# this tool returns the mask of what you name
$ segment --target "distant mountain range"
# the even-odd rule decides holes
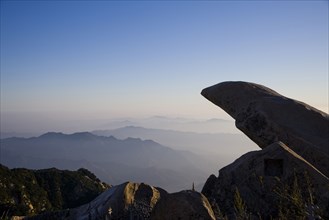
[[[161,129],[187,132],[206,133],[240,133],[238,129],[236,128],[233,120],[222,119],[218,118],[203,119],[199,119],[180,117],[176,117],[156,116],[141,118],[125,118],[105,119],[107,118],[91,120],[88,119],[84,120],[67,120],[59,119],[55,121],[47,119],[40,120],[40,115],[33,114],[24,119],[24,124],[18,127],[14,122],[21,119],[19,114],[2,112],[2,128],[6,128],[6,130],[0,130],[0,138],[19,137],[29,137],[38,136],[50,130],[55,131],[61,131],[67,133],[71,133],[83,130],[87,131],[92,130],[111,130],[123,127],[130,126],[141,127],[155,129]],[[33,123],[38,118],[38,124]],[[35,125],[33,127],[29,126],[31,124]]]
[[[204,119],[195,119],[179,117],[153,116],[151,117],[139,119],[137,118],[128,118],[111,120],[98,126],[99,127],[104,130],[111,129],[115,129],[129,126],[150,128],[153,129],[160,129],[180,131],[184,132],[207,133],[240,133],[235,126],[234,121],[230,120],[222,119],[218,118]]]
[[[113,136],[120,139],[124,139],[129,137],[147,139],[151,139],[166,146],[168,146],[176,150],[190,151],[197,154],[207,157],[207,160],[212,162],[216,166],[212,168],[209,163],[207,173],[217,172],[220,167],[227,164],[244,153],[253,150],[259,150],[259,147],[242,133],[208,133],[186,132],[173,130],[159,129],[155,129],[133,126],[127,126],[125,127],[109,130],[96,130],[91,132],[94,134],[104,136]],[[216,121],[220,119],[212,119]]]
[[[175,150],[150,140],[142,140],[138,138],[127,138],[123,140],[118,139],[112,136],[106,137],[97,135],[87,132],[68,134],[49,132],[38,137],[26,138],[7,138],[1,140],[1,149],[0,162],[5,165],[11,167],[22,167],[36,169],[55,167],[61,169],[77,169],[83,167],[88,169],[94,173],[103,181],[113,184],[118,184],[126,181],[147,182],[153,185],[165,188],[169,191],[177,191],[183,189],[190,188],[193,182],[197,185],[201,185],[209,174],[207,171],[209,162],[202,157],[190,152]]]

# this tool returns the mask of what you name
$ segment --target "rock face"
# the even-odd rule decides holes
[[[329,176],[329,166],[327,161],[329,160],[329,115],[306,104],[283,96],[272,90],[264,86],[252,83],[244,82],[224,82],[207,88],[203,90],[201,94],[216,105],[220,107],[236,120],[236,127],[246,134],[252,140],[262,148],[263,148],[277,141],[281,141],[287,145],[297,153],[310,162],[323,173]]]
[[[174,219],[187,220],[193,219],[194,220],[216,220],[212,209],[206,197],[200,193],[193,191],[181,191],[181,192],[170,194],[160,200],[158,204],[155,207],[152,213],[151,220],[170,220]]]
[[[202,191],[212,204],[216,203],[222,214],[231,219],[243,219],[251,217],[273,218],[308,218],[315,219],[318,214],[323,218],[329,218],[329,115],[304,103],[285,97],[270,89],[258,84],[243,82],[224,82],[207,88],[202,91],[203,96],[223,109],[236,120],[236,126],[258,145],[263,150],[247,153],[228,166],[220,170],[217,178],[213,175],[209,177]]]

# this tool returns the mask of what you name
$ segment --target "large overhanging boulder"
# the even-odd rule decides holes
[[[308,161],[327,176],[329,176],[329,165],[328,161],[329,153],[329,115],[302,102],[288,98],[264,86],[258,84],[246,82],[223,82],[207,88],[203,90],[201,94],[210,101],[221,108],[236,120],[236,127],[242,131],[262,149],[275,142],[280,141],[284,143]]]

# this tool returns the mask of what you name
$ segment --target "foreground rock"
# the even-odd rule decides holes
[[[198,192],[192,191],[181,191],[181,192],[170,194],[165,197],[161,199],[154,209],[152,213],[151,220],[170,220],[174,219],[187,220],[193,219],[194,220],[215,220],[214,214],[210,204],[205,196]]]
[[[117,186],[114,186],[99,196],[91,202],[77,208],[65,210],[57,212],[51,212],[32,217],[26,219],[40,220],[45,219],[50,219],[73,220],[77,219],[84,220],[113,219],[117,220],[140,219],[146,220],[147,219],[192,219],[215,220],[214,215],[206,197],[197,192],[191,191],[185,191],[169,194],[161,188],[157,188],[141,183],[142,184],[128,182]]]
[[[65,220],[84,219],[92,220],[103,219],[148,219],[154,206],[162,196],[168,194],[164,190],[155,188],[151,186],[142,183],[140,184],[128,182],[111,188],[100,195],[91,202],[77,208],[65,210],[60,212],[51,212],[29,218],[27,219],[61,219]]]
[[[270,145],[262,150],[248,153],[244,155],[231,164],[220,170],[218,178],[214,179],[212,175],[206,183],[202,191],[207,197],[215,200],[223,213],[231,219],[233,219],[242,212],[247,215],[256,216],[260,215],[265,218],[278,217],[280,209],[283,213],[294,210],[304,211],[316,203],[321,209],[322,213],[328,208],[329,194],[329,179],[313,166],[302,158],[281,142],[277,142]],[[244,204],[244,210],[237,210],[237,192]],[[293,198],[288,198],[294,193],[300,192],[301,193],[294,195],[300,201],[292,202]],[[291,206],[291,210],[286,210],[283,204]],[[299,202],[303,207],[298,207]],[[301,213],[301,217],[303,217],[305,213]],[[280,203],[283,207],[278,207]]]
[[[318,169],[329,177],[329,115],[306,104],[283,96],[272,90],[264,86],[252,83],[244,82],[224,82],[207,88],[202,91],[202,95],[225,111],[236,120],[236,127],[243,132],[258,145],[263,148],[277,141],[281,141],[287,145],[297,153],[303,157]]]
[[[222,214],[230,219],[243,219],[256,218],[269,219],[273,218],[284,219],[306,219],[329,218],[329,115],[304,103],[287,98],[268,88],[257,84],[244,82],[224,82],[202,90],[202,95],[215,104],[222,108],[236,120],[236,126],[263,149],[259,151],[249,152],[228,166],[220,170],[218,177],[211,175],[207,181],[202,191],[213,205],[219,208]]]

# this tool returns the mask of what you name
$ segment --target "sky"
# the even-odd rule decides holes
[[[262,84],[284,95],[307,103],[323,111],[328,112],[328,1],[1,1],[1,131],[27,131],[43,123],[43,129],[52,130],[52,122],[63,123],[68,120],[96,120],[123,117],[145,117],[156,115],[197,118],[230,118],[227,114],[201,96],[200,92],[204,88],[223,81],[246,81]]]

